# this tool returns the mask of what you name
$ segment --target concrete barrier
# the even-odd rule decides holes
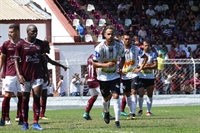
[[[187,106],[196,105],[200,105],[200,95],[154,95],[153,98],[153,106]],[[47,102],[47,109],[51,110],[62,109],[80,108],[84,108],[86,105],[89,98],[89,96],[83,96],[85,97],[79,96],[81,97],[48,97]],[[11,98],[10,103],[10,110],[16,110],[17,108],[17,98]],[[95,103],[94,102],[94,107],[102,107],[102,96],[99,96]],[[29,104],[30,108],[31,111],[32,109],[32,104],[33,100],[31,96]],[[144,107],[146,107],[146,96],[144,96]],[[3,98],[0,98],[0,102],[2,102]],[[111,101],[111,107],[113,104],[112,99]],[[120,98],[121,100],[121,95]]]

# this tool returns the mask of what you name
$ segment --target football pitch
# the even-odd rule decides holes
[[[90,113],[92,120],[86,120],[82,118],[83,114],[86,110],[84,108],[80,109],[76,109],[54,110],[46,110],[46,116],[50,119],[46,120],[40,120],[39,123],[45,129],[42,131],[38,131],[32,130],[33,114],[32,110],[29,113],[29,130],[25,131],[21,131],[20,129],[22,126],[17,125],[14,119],[17,111],[11,111],[10,115],[11,121],[11,125],[7,125],[0,128],[0,133],[19,133],[23,132],[30,133],[38,132],[53,133],[200,133],[200,106],[171,106],[169,107],[153,107],[152,112],[155,116],[146,116],[144,112],[142,116],[137,116],[135,120],[127,120],[127,117],[121,116],[120,118],[121,128],[117,130],[114,126],[114,120],[111,120],[109,124],[106,124],[101,116],[102,110],[101,108],[93,108]],[[110,108],[110,114],[114,116],[113,108]],[[128,108],[126,108],[126,112],[128,113]],[[143,113],[146,109],[145,107]]]

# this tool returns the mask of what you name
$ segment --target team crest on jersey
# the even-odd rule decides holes
[[[96,58],[100,57],[100,55],[96,50],[94,54],[94,55]]]
[[[40,46],[36,46],[36,49],[40,50]]]

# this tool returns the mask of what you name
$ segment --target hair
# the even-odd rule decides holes
[[[49,46],[49,42],[46,40],[43,41],[44,47],[45,47]]]
[[[110,29],[114,31],[115,33],[115,29],[112,25],[108,25],[107,27],[106,25],[105,31],[108,29]]]
[[[124,32],[123,32],[122,36],[130,36],[130,31],[126,31]]]
[[[9,29],[13,29],[16,30],[14,31],[19,30],[19,25],[15,24],[11,24],[9,27]]]
[[[149,44],[150,46],[150,41],[146,39],[142,41],[145,42]]]
[[[60,75],[59,78],[63,80],[63,75]]]

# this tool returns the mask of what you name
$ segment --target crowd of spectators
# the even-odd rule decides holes
[[[160,84],[162,91],[159,91],[159,93],[163,92],[167,94],[174,93],[189,93],[188,89],[185,92],[185,88],[191,88],[191,80],[193,77],[193,67],[190,65],[183,65],[176,62],[170,65],[164,65],[163,62],[167,59],[199,59],[200,55],[200,44],[198,43],[200,40],[200,2],[197,0],[173,0],[169,1],[163,0],[143,0],[142,10],[137,10],[135,6],[135,0],[127,0],[125,1],[117,1],[118,3],[116,10],[116,14],[118,22],[124,24],[124,29],[126,32],[129,31],[133,39],[133,42],[140,47],[144,39],[147,39],[151,41],[152,49],[158,56],[158,69],[156,72],[156,84]],[[67,2],[63,0],[58,0],[66,7],[65,11],[72,8],[66,4]],[[125,26],[125,19],[131,19],[131,23],[129,26]],[[195,49],[193,51],[189,44],[197,44]],[[198,64],[196,68],[198,72],[200,68]],[[154,88],[158,91],[158,86]],[[107,24],[111,24],[107,20]],[[99,33],[103,34],[103,30]],[[160,81],[160,80],[162,80],[162,85]],[[105,27],[103,25],[102,29]],[[71,11],[75,11],[74,9]]]

